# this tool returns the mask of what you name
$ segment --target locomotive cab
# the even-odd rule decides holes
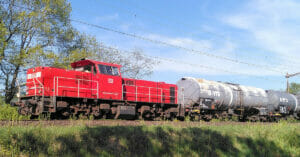
[[[110,99],[121,100],[122,98],[122,80],[120,70],[121,66],[116,64],[100,62],[91,60],[82,59],[82,60],[75,62],[71,64],[72,68],[76,71],[80,71],[84,72],[91,73],[91,79],[92,79],[94,83],[96,80],[97,84],[93,86],[95,86],[99,89],[98,98],[106,99]]]

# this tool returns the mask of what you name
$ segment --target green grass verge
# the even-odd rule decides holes
[[[215,126],[204,125],[197,127],[154,126],[98,126],[90,127],[82,125],[78,126],[6,126],[0,128],[0,156],[97,156],[122,156],[126,157],[131,156],[268,156],[272,157],[293,156],[300,156],[300,131],[299,124],[295,124],[283,122],[282,123],[266,125],[260,124],[231,125]]]

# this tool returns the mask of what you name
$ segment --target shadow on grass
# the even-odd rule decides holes
[[[188,128],[176,129],[169,127],[150,127],[136,126],[132,127],[120,126],[102,126],[100,127],[88,127],[79,133],[64,135],[47,135],[54,137],[51,139],[40,139],[37,133],[26,133],[10,142],[21,142],[14,146],[16,146],[20,152],[27,152],[33,156],[37,155],[58,156],[131,156],[215,156],[291,156],[290,154],[277,146],[274,142],[263,139],[257,139],[236,137],[224,135],[218,132],[201,128]],[[243,149],[238,149],[236,143],[238,143]],[[8,140],[6,144],[11,144]]]
[[[65,146],[61,153],[68,152],[74,155],[81,156],[87,155],[94,156],[104,155],[121,156],[174,156],[178,155],[185,156],[223,156],[221,155],[230,156],[290,156],[289,153],[276,146],[274,142],[261,139],[256,140],[249,138],[237,138],[237,142],[244,146],[243,151],[238,150],[234,144],[233,138],[229,136],[223,135],[218,132],[200,128],[185,128],[178,130],[166,127],[155,127],[151,130],[146,130],[141,126],[133,127],[116,126],[112,127],[97,127],[87,128],[80,135],[82,140],[80,142],[72,141],[71,143],[69,138],[59,138],[59,141]],[[71,140],[74,139],[72,136]]]

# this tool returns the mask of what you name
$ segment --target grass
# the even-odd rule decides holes
[[[198,127],[180,127],[164,125],[162,126],[148,126],[141,124],[141,126],[99,126],[89,127],[84,125],[68,126],[5,126],[0,128],[0,156],[125,156],[123,157],[132,156],[268,156],[272,157],[293,156],[300,156],[300,125],[295,123],[282,122],[275,124],[246,123],[245,125],[235,125],[231,124],[219,126],[202,125]]]

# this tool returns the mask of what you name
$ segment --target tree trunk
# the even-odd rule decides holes
[[[18,74],[19,73],[20,65],[17,65],[13,74],[13,76],[12,80],[10,84],[8,83],[6,83],[6,85],[5,90],[6,88],[5,97],[5,103],[7,103],[7,104],[11,102],[11,101],[14,97],[17,91],[16,83]],[[8,79],[7,81],[9,81]]]

